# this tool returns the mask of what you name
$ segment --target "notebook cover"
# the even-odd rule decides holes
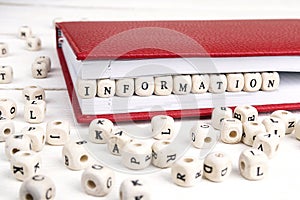
[[[58,23],[57,26],[63,33],[70,44],[78,60],[103,59],[139,59],[162,58],[187,57],[201,57],[205,56],[216,57],[264,56],[300,55],[300,20],[294,19],[279,19],[275,20],[221,20],[199,21],[118,21],[84,22],[66,22]]]
[[[127,121],[150,120],[152,116],[159,114],[166,114],[175,118],[179,118],[194,117],[198,118],[203,117],[210,117],[212,110],[211,108],[203,109],[175,110],[171,110],[159,112],[144,112],[126,113],[118,114],[96,115],[82,115],[77,97],[74,88],[63,53],[61,48],[59,48],[59,31],[57,31],[57,50],[68,91],[69,97],[73,108],[74,114],[78,123],[89,123],[92,119],[103,117],[111,120],[115,122],[118,121]],[[300,46],[299,42],[292,44],[296,40],[300,39],[295,29],[299,23],[297,20],[273,20],[269,21],[258,21],[258,24],[272,21],[273,27],[276,27],[276,22],[280,23],[277,28],[283,28],[283,22],[288,22],[285,31],[276,29],[277,31],[282,33],[281,37],[277,34],[278,39],[274,41],[274,46],[272,42],[271,45],[260,45],[263,49],[263,50],[252,52],[252,54],[246,54],[243,52],[233,51],[232,55],[230,54],[231,50],[227,46],[227,52],[225,52],[225,47],[223,53],[218,53],[219,56],[224,55],[238,56],[253,55],[299,55]],[[280,109],[287,110],[300,110],[300,103],[284,104],[271,104],[271,100],[269,105],[254,105],[259,112],[269,112]],[[90,22],[80,22],[76,23],[71,23],[74,29],[73,25],[81,25],[78,28],[79,30],[83,28],[83,24],[87,23],[90,24]],[[139,58],[137,52],[130,52],[125,56],[133,56],[133,58]],[[140,50],[145,53],[144,57],[149,55],[151,58],[150,50]],[[67,23],[60,23],[57,28],[62,28],[64,24],[69,24]],[[241,21],[233,21],[232,23],[238,22],[238,24],[244,23]],[[175,55],[170,54],[163,54],[171,57]],[[103,56],[109,56],[103,51]],[[291,40],[287,37],[287,35],[291,35]],[[249,40],[254,42],[256,40],[248,38]],[[248,53],[250,52],[254,49],[248,49]],[[245,21],[248,22],[255,23],[255,21]],[[244,51],[248,48],[244,46]],[[84,53],[82,55],[76,54],[84,57]],[[286,47],[282,45],[286,43]],[[297,51],[295,47],[299,47]],[[292,34],[287,32],[292,31]],[[81,40],[81,43],[86,40]],[[242,47],[242,44],[237,46]],[[82,46],[89,46],[88,44]],[[99,21],[94,23],[100,23]],[[115,22],[121,24],[121,22]],[[182,21],[177,23],[183,23]],[[237,37],[240,34],[236,34]],[[260,43],[256,37],[258,43]],[[262,38],[259,40],[263,41]]]

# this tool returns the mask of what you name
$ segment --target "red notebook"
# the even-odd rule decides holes
[[[66,56],[61,47],[63,42],[62,37],[67,41],[73,53],[74,60],[80,62],[91,63],[95,61],[136,61],[156,59],[168,59],[170,60],[180,58],[199,58],[208,57],[213,59],[250,58],[278,57],[285,59],[296,59],[300,54],[300,20],[221,20],[217,21],[129,21],[107,22],[66,22],[58,23],[56,28],[57,32],[57,50],[68,89],[69,95],[74,111],[76,118],[79,123],[87,123],[95,118],[104,117],[115,121],[148,120],[153,116],[162,113],[167,114],[175,118],[188,117],[210,116],[212,108],[174,110],[141,112],[133,112],[101,114],[82,114],[70,72],[70,66],[67,65],[66,58],[70,59],[70,55]],[[273,104],[271,98],[268,104],[261,105],[255,105],[259,112],[266,112],[279,109],[294,110],[300,108],[300,103],[296,102],[288,103]],[[266,69],[274,71],[300,71],[299,67],[288,69],[284,67],[279,68],[268,65]],[[229,72],[249,70],[242,67],[237,68],[231,68]],[[222,70],[227,68],[223,66]]]

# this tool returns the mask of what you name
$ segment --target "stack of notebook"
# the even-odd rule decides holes
[[[261,113],[278,109],[294,110],[300,108],[300,95],[297,91],[300,87],[300,56],[300,20],[221,20],[219,21],[141,21],[97,22],[62,22],[57,24],[57,49],[69,94],[76,118],[79,123],[87,123],[96,118],[103,117],[116,121],[147,120],[158,114],[167,114],[175,118],[207,116],[211,114],[212,108],[219,106],[227,106],[232,107],[244,104],[254,105]],[[262,83],[257,79],[242,79],[256,89],[252,91],[245,86],[236,91],[229,90],[228,85],[233,83],[229,75],[234,74],[243,76],[257,74],[261,77],[266,74],[278,73],[281,81],[270,79]],[[147,92],[137,92],[139,84]],[[261,84],[266,84],[272,88],[267,91]],[[166,87],[169,91],[160,91]]]

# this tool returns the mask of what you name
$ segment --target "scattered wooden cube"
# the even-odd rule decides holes
[[[34,62],[31,67],[32,77],[37,79],[46,78],[47,78],[48,74],[48,70],[46,66],[46,63],[44,62]]]
[[[28,151],[32,150],[32,143],[30,137],[24,134],[20,133],[15,133],[6,138],[5,145],[5,154],[8,160],[10,160],[12,156],[13,155],[18,152],[21,151]]]
[[[171,169],[171,173],[173,182],[178,185],[184,187],[190,187],[195,185],[202,177],[203,172],[202,174],[203,165],[201,161],[197,158],[189,157],[183,157],[175,162],[172,166]]]
[[[69,169],[74,170],[81,170],[87,168],[91,163],[92,157],[89,156],[87,151],[84,145],[87,144],[87,141],[81,140],[83,141],[78,141],[70,140],[63,146],[62,153],[64,161],[64,165]]]
[[[28,26],[23,26],[19,27],[18,33],[18,37],[21,39],[26,39],[31,36],[32,36],[32,29]]]
[[[56,188],[54,183],[51,178],[44,175],[35,175],[25,180],[20,187],[19,196],[20,199],[33,199],[31,200],[40,199],[44,199],[51,200],[55,199],[56,192]]]
[[[44,149],[46,138],[46,134],[44,130],[41,126],[28,126],[26,127],[25,127],[20,131],[24,134],[30,137],[32,144],[32,150],[37,152],[42,151],[43,147]]]
[[[285,124],[283,120],[279,118],[275,117],[272,117],[270,116],[263,119],[262,122],[266,129],[266,132],[269,133],[276,135],[281,138],[283,138],[285,136],[286,130]]]
[[[2,98],[1,100],[0,98],[0,116],[5,117],[3,118],[11,119],[15,118],[17,111],[17,106],[14,100],[6,98]]]
[[[237,119],[233,118],[229,118],[223,120],[221,131],[221,139],[224,143],[233,144],[239,143],[241,140],[243,132],[243,127],[242,122]]]
[[[211,117],[211,124],[215,129],[220,130],[222,126],[222,121],[223,123],[224,119],[231,118],[233,117],[233,112],[231,108],[227,107],[217,107],[213,109]]]
[[[10,66],[4,65],[0,67],[0,84],[4,84],[11,83],[13,80],[13,68]]]
[[[277,136],[273,134],[267,133],[261,133],[257,135],[256,136],[253,143],[253,148],[255,148],[263,152],[267,155],[269,159],[273,158],[277,153],[280,145],[280,138]]]
[[[7,138],[11,135],[15,133],[15,126],[13,121],[9,119],[3,118],[5,117],[0,117],[0,142],[6,141]]]
[[[110,120],[103,118],[99,118],[92,120],[89,125],[89,130],[88,132],[89,136],[89,140],[94,143],[98,143],[102,144],[106,143],[108,139],[111,135],[111,132],[114,126],[112,122]]]
[[[6,43],[2,42],[0,42],[0,57],[6,57],[8,54],[9,50],[8,49],[8,45]]]
[[[151,122],[152,132],[153,138],[158,139],[171,139],[175,134],[175,123],[173,118],[169,116],[165,115],[157,115],[151,118]]]
[[[47,71],[50,72],[51,70],[51,61],[50,57],[46,56],[41,56],[37,57],[34,61],[36,63],[38,63],[42,62],[46,64]]]
[[[54,120],[48,122],[46,128],[46,141],[48,144],[53,145],[59,146],[64,145],[68,142],[70,133],[70,125],[68,121],[64,120]]]
[[[133,200],[142,199],[140,198],[147,200],[151,199],[151,193],[149,185],[146,180],[144,180],[140,178],[128,178],[124,180],[123,180],[120,186],[119,193],[119,199],[122,200]]]
[[[25,101],[24,112],[24,117],[25,121],[32,124],[41,123],[42,123],[45,117],[46,111],[46,105],[45,101],[41,100],[31,100],[26,102]]]
[[[122,151],[123,151],[123,147],[129,142],[132,141],[132,138],[128,136],[127,132],[126,131],[119,128],[115,128],[117,129],[113,129],[112,133],[111,131],[111,135],[107,140],[107,146],[110,153],[114,155],[120,156]]]
[[[286,133],[287,134],[289,134],[293,132],[295,128],[296,120],[296,115],[293,113],[289,111],[285,110],[278,110],[276,111],[275,111],[271,113],[271,117],[276,117],[281,119],[285,123]]]
[[[172,164],[177,160],[180,153],[178,149],[179,148],[176,148],[174,144],[170,143],[172,142],[168,140],[161,140],[154,142],[152,145],[152,165],[153,165],[160,168],[166,168],[171,167]]]
[[[204,177],[205,177],[209,180],[215,182],[221,182],[228,178],[232,170],[232,163],[230,157],[225,154],[221,152],[212,152],[214,153],[210,153],[206,158],[205,157],[203,170],[204,172]]]
[[[239,160],[239,170],[241,175],[245,178],[249,180],[260,180],[267,176],[268,170],[268,158],[265,153],[259,150],[252,148],[244,150],[240,155]]]
[[[233,117],[239,120],[243,123],[247,121],[257,121],[258,116],[258,112],[256,108],[250,105],[239,105],[241,106],[237,106],[234,110]]]
[[[213,140],[210,136],[210,131],[211,133],[212,129],[211,125],[210,125],[206,123],[198,122],[192,127],[190,132],[191,134],[192,145],[195,147],[200,149],[205,148],[206,144],[208,144],[212,143],[212,139]]]
[[[23,94],[22,92],[25,101],[38,100],[44,100],[45,102],[45,92],[43,88],[39,86],[26,86],[25,88],[24,86],[23,92]]]
[[[33,151],[19,151],[12,155],[10,162],[11,170],[12,173],[15,178],[21,181],[23,181],[30,177],[39,173],[40,172],[41,164],[41,156],[37,153]]]
[[[41,49],[41,41],[39,37],[33,36],[29,36],[26,40],[26,49],[32,51],[37,51]]]
[[[125,166],[130,169],[132,169],[139,170],[144,169],[150,165],[151,164],[152,152],[151,146],[150,146],[146,143],[142,141],[141,141],[133,140],[135,141],[128,142],[123,148],[121,157],[122,163]]]
[[[98,164],[93,164],[93,165],[85,169],[81,177],[81,186],[84,191],[88,194],[94,196],[101,197],[105,196],[110,193],[115,183],[115,176],[114,172],[110,169],[106,167],[102,166]]]
[[[253,144],[253,142],[256,136],[257,135],[261,133],[265,133],[266,131],[265,127],[261,122],[257,121],[249,121],[244,123],[243,124],[243,130],[244,132],[242,136],[242,142],[247,145],[250,146],[254,145]]]

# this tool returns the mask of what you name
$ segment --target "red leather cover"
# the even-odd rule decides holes
[[[188,57],[206,56],[215,57],[261,56],[300,55],[300,20],[292,20],[226,20],[204,21],[124,21],[90,22],[66,22],[58,23],[57,26],[63,33],[69,42],[76,55],[78,60],[93,59],[134,59],[157,58]]]
[[[107,118],[113,121],[149,120],[153,116],[159,114],[166,114],[176,118],[196,117],[197,118],[211,116],[212,109],[171,110],[160,112],[142,112],[115,114],[97,115],[83,115],[81,111],[71,78],[68,69],[62,49],[59,47],[60,29],[68,39],[79,60],[80,59],[96,59],[116,58],[127,59],[168,57],[189,56],[263,56],[290,55],[300,55],[300,25],[299,20],[247,20],[243,21],[205,21],[139,22],[73,22],[59,23],[57,26],[57,50],[68,91],[69,96],[77,122],[82,123],[88,123],[93,119],[102,117]],[[134,27],[144,27],[152,25],[175,29],[191,36],[195,41],[200,42],[205,48],[208,53],[198,52],[192,52],[193,49],[180,41],[176,42],[172,40],[176,48],[181,51],[176,53],[159,49],[151,48],[137,49],[133,51],[126,52],[120,56],[120,51],[114,48],[123,48],[121,43],[111,47],[117,54],[106,46],[99,48],[93,49],[95,45],[116,33]],[[253,105],[261,112],[269,112],[280,109],[289,110],[300,110],[300,103],[293,103],[291,104],[283,104]],[[135,37],[131,37],[126,41],[132,41]],[[162,41],[167,45],[171,42]]]

